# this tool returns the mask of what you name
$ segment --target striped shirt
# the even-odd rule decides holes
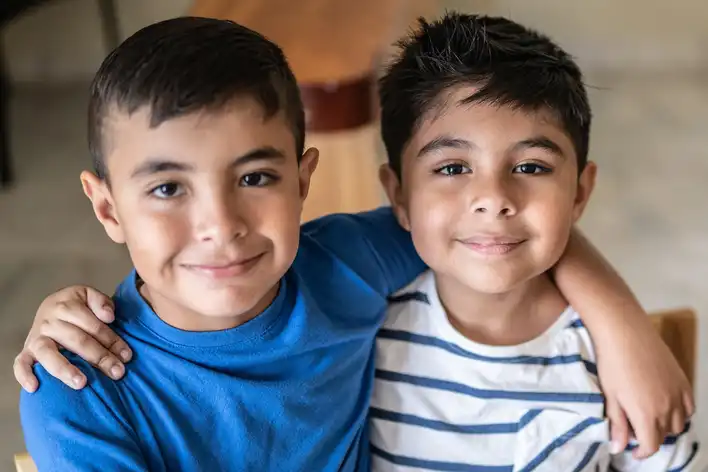
[[[667,439],[657,454],[644,461],[635,461],[630,454],[636,443],[619,455],[609,455],[609,423],[604,417],[604,400],[598,381],[594,350],[589,334],[576,312],[569,306],[546,332],[531,341],[515,346],[487,346],[468,340],[452,327],[438,298],[433,273],[429,271],[391,298],[387,319],[377,338],[376,377],[370,412],[372,463],[373,471],[418,471],[423,470],[496,472],[529,471],[688,471],[697,461],[698,444],[689,425],[681,435]]]

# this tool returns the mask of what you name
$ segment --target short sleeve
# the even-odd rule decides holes
[[[92,368],[74,361],[88,377],[90,383],[81,390],[76,391],[66,386],[46,372],[40,365],[35,370],[42,387],[34,393],[21,392],[20,413],[22,426],[28,451],[40,472],[77,470],[102,472],[109,471],[144,471],[148,468],[131,427],[121,415],[117,397],[97,393],[94,387],[97,375]]]
[[[376,210],[354,214],[335,214],[326,216],[303,225],[303,234],[314,239],[356,272],[364,280],[382,294],[387,296],[405,286],[426,269],[425,265],[418,255],[413,244],[410,233],[399,225],[390,207],[383,207]]]

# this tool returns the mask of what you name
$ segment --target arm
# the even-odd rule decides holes
[[[700,448],[694,433],[689,422],[684,432],[677,436],[668,436],[656,454],[644,460],[639,461],[632,456],[633,444],[621,453],[612,457],[612,469],[621,472],[643,472],[666,471],[676,471],[689,472],[698,470],[701,462],[698,458],[700,454]]]
[[[93,388],[97,381],[96,374],[88,386],[78,393],[52,377],[39,366],[36,373],[43,383],[42,390],[33,394],[22,392],[20,400],[20,416],[27,448],[39,471],[63,471],[74,470],[102,472],[107,470],[124,472],[149,470],[135,439],[135,433],[116,408],[120,403],[116,393]],[[83,371],[90,377],[89,367]]]
[[[39,308],[23,349],[14,362],[14,376],[26,391],[33,392],[40,386],[31,367],[37,361],[52,375],[74,389],[82,389],[86,383],[85,375],[69,362],[59,351],[60,346],[76,354],[115,380],[120,379],[125,371],[123,363],[131,359],[132,354],[128,346],[106,324],[113,321],[113,304],[108,296],[92,288],[84,286],[72,286],[59,291],[46,298]],[[303,235],[312,237],[346,263],[374,288],[384,295],[394,292],[415,278],[425,267],[416,252],[409,233],[399,225],[390,208],[382,208],[374,211],[357,214],[335,214],[318,219],[303,226]]]
[[[311,237],[334,254],[379,292],[386,296],[404,287],[427,268],[415,250],[410,233],[400,226],[390,207],[383,207],[376,210],[354,214],[339,214],[329,215],[304,225],[303,233]]]
[[[640,444],[634,456],[646,457],[657,450],[666,434],[681,432],[687,419],[693,412],[692,392],[685,376],[670,351],[651,324],[650,320],[626,284],[603,257],[578,231],[574,231],[565,254],[554,270],[555,282],[568,301],[581,315],[597,347],[598,366],[601,384],[607,399],[607,414],[612,424],[612,437],[616,449],[622,449],[627,443],[629,434],[628,419]]]
[[[16,379],[27,392],[35,392],[40,386],[31,368],[35,362],[40,363],[48,373],[74,389],[82,389],[86,383],[85,375],[69,362],[59,351],[60,347],[76,354],[115,380],[120,379],[126,371],[122,362],[129,362],[132,355],[130,348],[106,325],[114,320],[112,301],[108,296],[92,288],[84,286],[71,286],[48,296],[40,305],[22,351],[16,358],[13,367]],[[410,234],[399,225],[390,208],[381,209],[357,214],[336,214],[320,218],[303,226],[303,234],[311,237],[334,253],[383,295],[389,295],[409,282],[425,269],[413,246]]]
[[[687,381],[675,360],[648,320],[645,313],[623,281],[595,249],[577,231],[572,237],[565,254],[554,270],[555,282],[569,302],[581,313],[597,347],[600,379],[607,398],[607,414],[612,424],[612,437],[620,451],[627,443],[629,433],[628,416],[641,445],[636,455],[645,457],[656,450],[667,433],[678,433],[693,410],[692,394]],[[56,341],[108,373],[116,366],[123,372],[118,356],[125,352],[130,357],[128,346],[90,312],[104,313],[105,295],[84,287],[71,287],[48,297],[40,308],[22,353],[15,361],[15,376],[30,392],[38,387],[31,372],[31,364],[37,359],[53,375],[80,389],[86,379],[58,352]],[[302,231],[334,252],[371,284],[385,294],[395,291],[426,269],[416,253],[409,234],[399,226],[391,210],[385,208],[357,215],[332,215],[307,224]],[[104,321],[110,321],[113,315],[103,314]],[[71,384],[76,376],[80,384]]]

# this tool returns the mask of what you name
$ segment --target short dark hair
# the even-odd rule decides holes
[[[432,109],[440,105],[443,94],[453,87],[464,85],[477,85],[481,88],[465,101],[471,103],[485,102],[528,110],[548,109],[555,113],[574,145],[580,172],[587,162],[591,117],[591,111],[581,71],[571,56],[545,36],[505,18],[449,13],[441,19],[428,24],[422,17],[419,21],[420,28],[409,37],[399,42],[401,52],[390,65],[379,84],[382,136],[388,154],[389,164],[400,177],[402,151],[417,129],[423,116]]]
[[[103,132],[105,118],[113,109],[130,114],[144,106],[150,106],[150,126],[155,127],[170,119],[204,109],[218,109],[240,94],[256,98],[269,118],[282,110],[294,133],[298,160],[304,151],[305,129],[304,109],[295,78],[280,48],[257,32],[230,21],[195,17],[180,17],[156,23],[142,29],[127,39],[104,60],[91,85],[88,124],[88,142],[96,173],[101,178],[107,177],[103,155],[105,143]]]

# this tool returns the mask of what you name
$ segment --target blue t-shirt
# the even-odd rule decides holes
[[[281,471],[368,471],[367,413],[374,374],[374,337],[384,318],[387,296],[407,284],[424,269],[408,234],[397,224],[389,208],[356,215],[331,215],[304,225],[297,257],[282,281],[277,297],[262,314],[237,328],[213,332],[188,332],[166,325],[150,308],[137,291],[135,272],[125,279],[115,294],[116,312],[115,331],[129,343],[135,355],[123,380],[114,382],[75,356],[69,357],[88,377],[88,387],[76,392],[50,376],[42,367],[35,368],[42,387],[34,394],[21,393],[20,410],[27,448],[41,471]]]

